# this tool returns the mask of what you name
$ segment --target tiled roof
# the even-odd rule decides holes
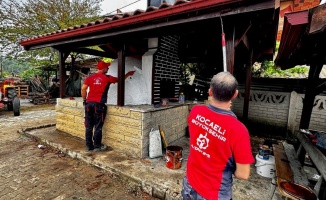
[[[130,25],[147,22],[166,17],[178,15],[182,13],[191,12],[208,8],[216,6],[223,5],[236,2],[246,2],[246,0],[186,0],[177,0],[173,5],[163,2],[159,7],[149,6],[146,10],[142,10],[138,9],[133,12],[118,13],[118,14],[84,24],[78,25],[64,29],[55,31],[50,33],[40,35],[25,39],[23,39],[20,43],[22,46],[29,45],[31,41],[32,43],[44,38],[55,39],[59,39],[51,36],[65,35],[72,36],[74,32],[78,32],[78,34],[85,34],[90,33],[95,31],[101,31],[119,27],[123,26]],[[83,32],[87,30],[91,32]]]
[[[99,20],[80,25],[75,25],[75,26],[60,30],[55,31],[51,33],[48,33],[36,36],[26,39],[22,40],[22,42],[39,38],[56,34],[70,31],[87,27],[93,26],[99,24],[109,23],[113,21],[119,20],[121,19],[139,15],[144,13],[148,13],[159,9],[163,9],[171,7],[181,5],[179,4],[189,3],[195,1],[199,1],[197,0],[188,0],[190,1],[182,0],[178,0],[172,5],[171,5],[165,2],[163,3],[158,7],[150,6],[145,10],[138,9],[133,12],[118,13],[114,15],[109,16]]]

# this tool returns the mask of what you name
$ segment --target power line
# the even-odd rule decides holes
[[[131,5],[135,3],[140,1],[141,0],[136,0],[138,1],[135,1],[127,5],[120,8],[117,9],[121,9]],[[108,13],[105,15],[103,16],[106,16],[114,12],[116,12],[116,10],[115,10],[113,11],[112,11]]]

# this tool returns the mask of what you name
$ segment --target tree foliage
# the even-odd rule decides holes
[[[86,23],[99,19],[99,15],[101,11],[100,4],[102,0],[32,0],[0,0],[0,46],[3,56],[24,60],[35,66],[49,65],[57,62],[57,55],[49,48],[25,52],[19,44],[23,39],[32,38],[32,37],[64,29],[69,27]]]

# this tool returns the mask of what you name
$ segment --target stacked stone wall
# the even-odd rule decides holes
[[[69,133],[75,136],[80,137],[84,139],[85,137],[84,117],[83,104],[82,102],[66,99],[59,99],[61,98],[57,99],[56,112],[56,129],[64,132]]]
[[[178,106],[161,109],[153,109],[148,111],[136,110],[128,106],[123,107],[113,106],[108,106],[108,112],[104,123],[103,130],[102,142],[116,150],[124,153],[130,156],[143,158],[148,157],[149,139],[149,134],[152,128],[157,129],[159,124],[161,126],[165,134],[166,139],[169,144],[176,141],[185,135],[185,129],[187,125],[187,118],[189,110],[187,105]],[[59,130],[81,138],[85,140],[84,113],[82,102],[68,99],[58,99],[58,102],[56,106],[56,128]]]

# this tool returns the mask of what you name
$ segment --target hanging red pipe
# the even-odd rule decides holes
[[[221,37],[222,35],[222,47],[223,63],[223,71],[225,72],[227,71],[226,58],[226,46],[225,35],[223,27],[223,23],[222,18],[220,15],[221,22],[221,26],[222,32]]]

